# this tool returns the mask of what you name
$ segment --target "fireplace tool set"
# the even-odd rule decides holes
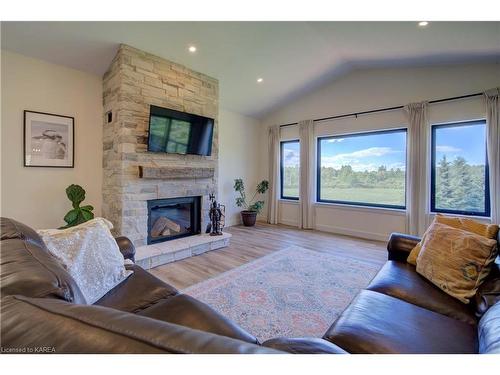
[[[206,232],[213,236],[222,235],[222,230],[225,224],[225,205],[222,205],[217,202],[214,194],[210,194],[209,197],[211,203],[210,204],[209,216],[210,222],[207,226]]]

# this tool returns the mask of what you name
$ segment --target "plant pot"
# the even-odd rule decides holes
[[[256,222],[257,212],[255,211],[243,210],[245,211],[241,211],[241,212],[242,219],[244,226],[254,226]]]

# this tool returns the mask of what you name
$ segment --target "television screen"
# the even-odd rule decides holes
[[[210,118],[159,107],[150,105],[149,135],[148,142],[148,151],[153,152],[159,152],[183,154],[194,154],[207,156],[211,155],[214,120]]]

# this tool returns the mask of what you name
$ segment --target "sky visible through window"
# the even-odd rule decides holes
[[[299,142],[288,142],[283,144],[284,161],[285,165],[298,167],[300,162],[300,149]]]
[[[358,172],[378,170],[380,166],[384,166],[388,169],[398,169],[405,170],[406,135],[403,131],[396,133],[374,134],[367,134],[342,138],[340,137],[323,140],[321,146],[321,163],[322,167],[331,167],[335,169],[339,169],[345,165],[350,165],[354,171]]]
[[[451,127],[441,127],[436,134],[436,160],[439,161],[445,155],[449,162],[460,156],[464,158],[469,165],[484,165],[486,152],[485,137],[485,126],[476,124],[474,125],[466,125]]]

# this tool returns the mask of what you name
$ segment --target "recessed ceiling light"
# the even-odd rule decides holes
[[[264,82],[263,81],[263,78],[257,78],[257,82],[260,83]]]
[[[423,27],[427,26],[428,24],[428,22],[426,21],[422,21],[418,23],[418,26]]]
[[[189,51],[189,52],[193,53],[197,51],[197,48],[195,46],[191,45],[191,47],[190,45],[188,49]]]

